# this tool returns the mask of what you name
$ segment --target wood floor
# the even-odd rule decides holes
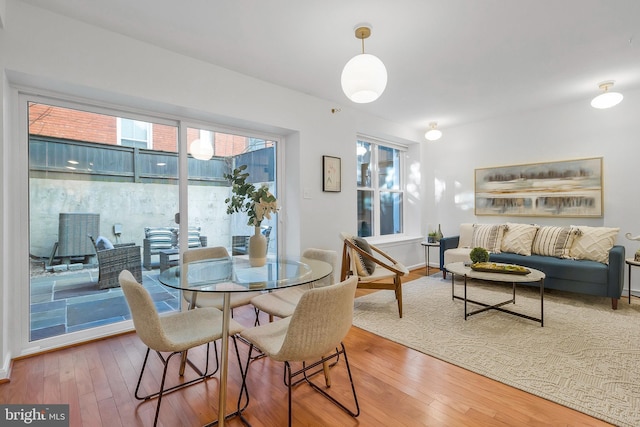
[[[608,424],[562,406],[491,380],[353,327],[346,338],[345,342],[359,399],[361,413],[358,418],[352,418],[307,386],[302,384],[294,390],[293,417],[295,426],[586,426],[608,426]],[[133,332],[124,335],[14,361],[10,381],[0,385],[0,403],[43,404],[70,403],[70,426],[152,426],[156,400],[139,403],[133,396],[138,374],[146,348]],[[287,390],[282,381],[283,365],[264,358],[251,363],[249,374],[250,405],[244,414],[252,425],[258,427],[286,426],[287,417]],[[163,399],[159,424],[166,426],[201,426],[217,418],[218,376],[169,395]],[[343,399],[349,397],[348,380],[342,362],[332,369],[332,391]],[[230,347],[228,408],[234,407],[240,381],[237,362]],[[161,373],[159,361],[153,356],[152,375],[143,383],[145,391],[157,386]],[[236,320],[246,325],[252,325],[254,315],[252,309],[241,309],[234,312]],[[196,363],[204,361],[204,349],[190,352],[190,356]],[[175,364],[170,369],[171,381],[177,382],[177,370]],[[239,342],[239,348],[244,360],[248,347]],[[243,425],[236,417],[226,423],[231,426]],[[408,280],[425,274],[422,269],[412,273]],[[193,373],[187,369],[186,380]]]

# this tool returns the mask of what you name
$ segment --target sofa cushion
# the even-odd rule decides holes
[[[145,237],[149,242],[150,250],[155,251],[165,249],[171,249],[173,245],[172,243],[173,237],[174,227],[145,227]]]
[[[105,250],[114,249],[114,246],[110,240],[103,236],[99,236],[96,241],[96,246],[98,250]]]
[[[201,245],[200,237],[201,229],[200,227],[188,227],[188,248],[200,247]],[[179,233],[179,229],[175,227],[174,232],[175,233],[174,240],[174,244],[179,244],[180,240]]]
[[[608,269],[606,265],[595,261],[564,259],[553,257],[534,255],[526,256],[510,253],[490,254],[490,261],[510,264],[514,264],[536,269],[544,272],[548,279],[560,279],[565,281],[569,281],[601,284],[605,287],[608,280]],[[579,292],[579,289],[565,289],[558,287],[554,287],[555,289]]]
[[[451,263],[458,262],[470,262],[470,256],[471,248],[463,248],[457,247],[459,248],[455,248],[449,249],[444,252],[444,266]]]
[[[533,241],[532,248],[532,254],[562,258],[569,258],[569,252],[576,231],[572,227],[541,226],[538,230]]]
[[[492,253],[500,253],[502,238],[503,236],[504,224],[475,224],[473,234],[471,246],[472,248],[481,247]]]
[[[474,223],[462,223],[460,226],[460,230],[458,248],[470,248],[472,243],[474,227]]]
[[[609,260],[609,252],[613,246],[619,232],[619,228],[598,227],[576,226],[577,232],[573,243],[569,252],[569,256],[574,259],[582,259],[596,261],[601,263],[608,264]]]
[[[500,251],[514,253],[522,255],[531,255],[532,245],[534,238],[539,227],[535,225],[515,223],[507,223],[505,228]]]

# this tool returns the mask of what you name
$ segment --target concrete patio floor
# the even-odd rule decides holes
[[[114,288],[101,290],[97,288],[98,268],[81,269],[83,270],[41,274],[31,277],[30,298],[30,342],[41,339],[130,319],[130,313],[121,288]],[[160,313],[179,310],[180,300],[179,291],[164,286],[158,280],[159,269],[142,272],[144,286],[150,293]]]

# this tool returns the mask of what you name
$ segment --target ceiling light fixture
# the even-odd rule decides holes
[[[425,138],[430,141],[434,141],[440,139],[442,135],[442,132],[438,129],[437,128],[437,122],[430,122],[429,125],[430,129],[425,133]]]
[[[615,81],[606,81],[599,84],[599,88],[604,92],[593,98],[591,102],[592,107],[600,109],[604,109],[612,107],[618,104],[622,101],[623,97],[622,93],[614,92],[610,92],[609,90],[613,85]]]
[[[371,35],[371,27],[367,26],[359,26],[355,31],[355,37],[362,40],[362,54],[357,55],[347,62],[342,72],[341,79],[342,88],[347,97],[352,101],[356,103],[369,103],[374,101],[379,98],[386,88],[387,80],[387,72],[385,66],[379,58],[373,55],[364,53],[364,39]]]
[[[200,160],[209,160],[213,155],[213,147],[210,142],[199,139],[195,139],[191,144],[190,151],[193,157]]]

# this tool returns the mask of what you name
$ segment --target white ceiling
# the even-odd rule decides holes
[[[270,82],[335,102],[337,109],[346,105],[414,128],[426,130],[430,121],[437,121],[442,129],[491,117],[581,100],[587,103],[598,91],[598,82],[615,79],[615,89],[623,93],[640,88],[640,0],[315,0],[134,0],[21,0],[27,3]],[[354,34],[354,27],[363,22],[372,25],[372,36],[365,41],[365,51],[379,57],[386,65],[389,78],[386,90],[378,100],[370,104],[353,104],[342,93],[339,76],[345,63],[361,51],[361,44]]]

